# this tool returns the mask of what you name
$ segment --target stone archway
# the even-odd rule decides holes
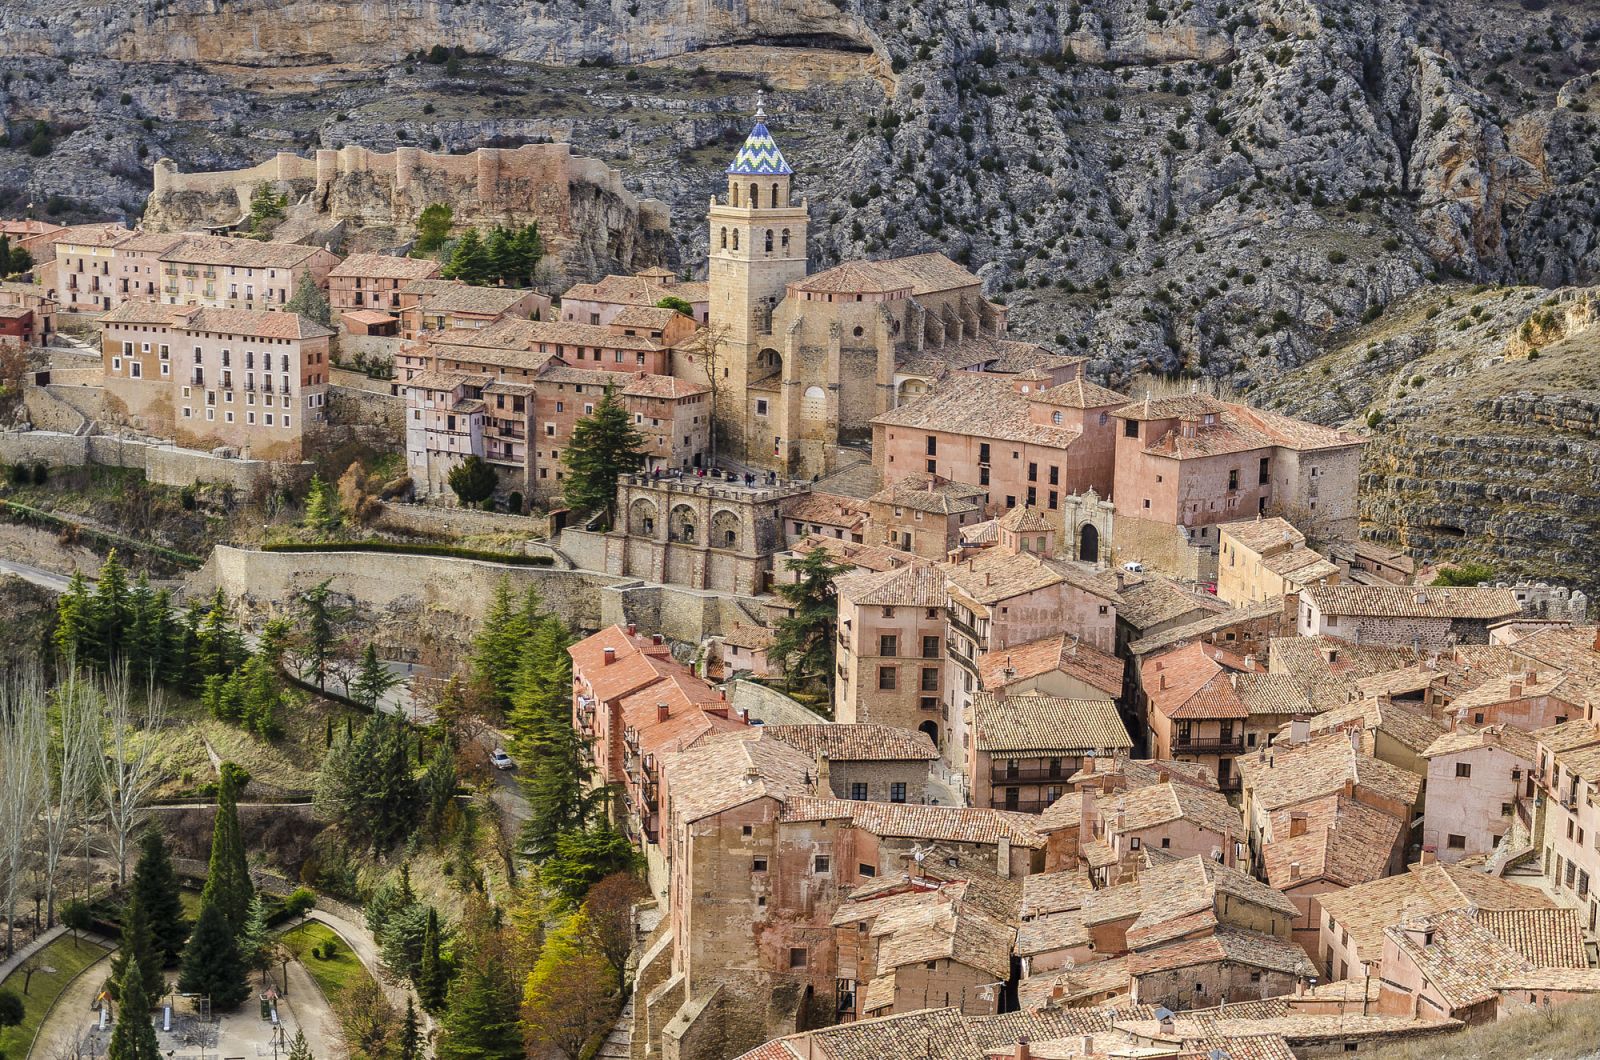
[[[918,726],[918,730],[928,735],[936,749],[940,749],[941,745],[939,729],[937,722],[929,720],[923,722]]]
[[[656,505],[648,498],[637,498],[630,505],[628,511],[628,532],[633,536],[650,538],[654,536],[658,511]]]
[[[672,508],[669,519],[669,540],[690,543],[696,542],[697,526],[697,516],[693,507],[686,504],[679,504]]]
[[[1080,529],[1079,540],[1078,559],[1083,562],[1099,562],[1099,532],[1093,524],[1085,522]]]
[[[739,548],[740,528],[740,520],[735,512],[725,509],[721,509],[712,514],[708,543],[712,548],[735,549]]]
[[[801,417],[806,420],[821,421],[827,419],[827,400],[826,393],[822,387],[814,385],[809,387],[803,392],[801,404]]]

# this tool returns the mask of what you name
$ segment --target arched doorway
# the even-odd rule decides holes
[[[939,728],[936,722],[930,720],[922,723],[918,727],[920,731],[928,735],[936,749],[940,748],[940,741]]]
[[[1099,548],[1098,531],[1093,524],[1085,523],[1080,530],[1079,555],[1079,560],[1085,562],[1098,562],[1099,558],[1098,552]]]

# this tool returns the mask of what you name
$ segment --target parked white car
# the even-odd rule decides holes
[[[491,754],[491,762],[496,769],[505,770],[515,769],[516,763],[503,748],[496,747]]]
[[[1135,560],[1132,560],[1122,563],[1122,569],[1129,572],[1138,573],[1142,573],[1144,569],[1142,562]]]

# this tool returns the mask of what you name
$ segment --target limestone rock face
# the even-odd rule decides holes
[[[0,5],[0,108],[16,146],[0,149],[0,204],[61,198],[60,217],[141,213],[153,158],[172,157],[183,172],[251,167],[281,150],[417,148],[445,152],[555,140],[620,170],[628,191],[671,206],[671,238],[661,237],[658,256],[679,268],[704,268],[706,203],[748,122],[756,87],[767,86],[770,122],[811,205],[813,263],[939,249],[970,264],[1008,305],[1015,333],[1092,355],[1096,376],[1119,385],[1146,371],[1220,377],[1236,385],[1262,384],[1308,361],[1340,332],[1382,314],[1391,302],[1450,279],[1552,286],[1592,283],[1600,273],[1600,8],[1564,0],[984,0],[205,0],[115,4],[102,0],[16,0]],[[649,229],[617,219],[626,198],[574,197],[569,272],[645,261]],[[51,123],[55,149],[39,157],[21,149],[33,121]]]

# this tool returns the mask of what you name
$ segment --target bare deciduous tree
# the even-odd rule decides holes
[[[126,884],[128,852],[152,790],[159,779],[156,767],[156,732],[164,726],[165,706],[161,693],[152,686],[136,703],[124,670],[105,679],[101,692],[104,708],[101,727],[102,743],[96,758],[107,827],[117,868],[119,885]]]
[[[17,904],[25,886],[25,879],[47,787],[48,722],[47,695],[38,668],[30,667],[11,675],[0,688],[0,906],[7,920],[6,953],[13,954]]]
[[[81,820],[83,805],[92,785],[99,746],[97,731],[99,705],[92,684],[74,670],[67,670],[53,694],[55,722],[44,801],[39,820],[39,830],[46,911],[45,926],[54,925],[57,896],[57,883],[63,855],[74,827],[88,823]]]
[[[719,432],[725,431],[730,415],[723,407],[726,389],[723,384],[726,359],[728,355],[725,345],[731,329],[726,323],[708,324],[704,325],[687,340],[676,347],[677,353],[684,356],[700,370],[710,391],[712,414],[709,435],[710,440],[709,465],[716,466]]]

